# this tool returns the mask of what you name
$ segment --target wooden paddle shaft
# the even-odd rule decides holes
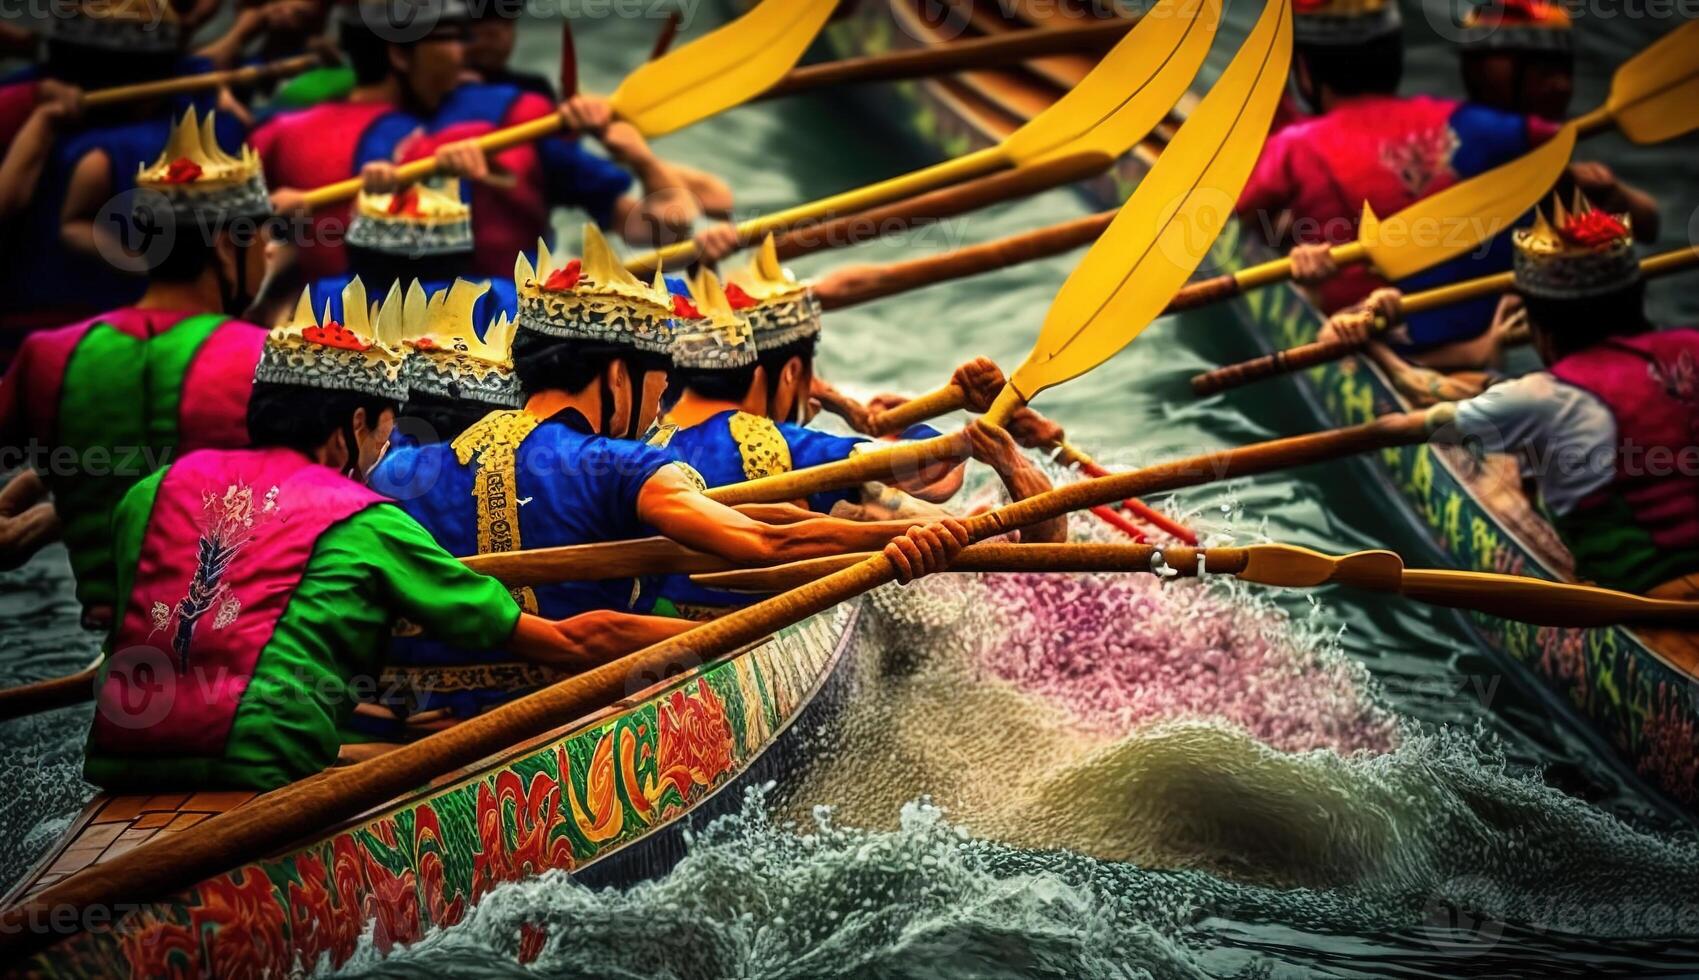
[[[0,720],[11,719],[87,701],[92,698],[98,674],[98,668],[91,667],[79,673],[10,688],[0,692]]]
[[[1166,566],[1183,575],[1198,575],[1200,554],[1205,557],[1203,568],[1210,573],[1236,574],[1245,568],[1249,558],[1244,548],[1215,548],[1205,550],[1180,546],[1170,548],[1146,544],[1015,544],[988,542],[967,546],[950,566],[949,572],[976,573],[980,572],[1001,573],[1026,572],[1047,573],[1152,572]],[[855,564],[869,557],[866,553],[819,558],[768,569],[731,571],[692,576],[695,583],[708,588],[730,588],[745,591],[777,591],[798,587]]]
[[[1212,304],[1233,298],[1249,291],[1289,280],[1292,274],[1292,264],[1290,258],[1280,258],[1230,273],[1191,283],[1179,291],[1164,310],[1165,315]],[[1357,241],[1335,246],[1330,251],[1334,261],[1340,268],[1368,260],[1367,248]]]
[[[95,108],[144,99],[200,91],[227,85],[233,86],[253,84],[264,80],[294,75],[325,63],[325,59],[315,53],[283,59],[266,64],[190,75],[155,81],[112,87],[88,92],[82,98],[83,107]]]
[[[1078,52],[1095,53],[1111,49],[1137,21],[1131,17],[1067,28],[1024,30],[1000,36],[978,37],[909,51],[844,59],[795,69],[780,82],[756,98],[767,99],[851,84],[914,79],[966,70],[1003,67],[1029,58]]]
[[[1589,628],[1609,625],[1682,627],[1691,628],[1699,618],[1699,603],[1642,597],[1594,587],[1566,584],[1560,591],[1544,580],[1515,581],[1514,577],[1470,572],[1427,570],[1405,570],[1398,593],[1428,604],[1465,609],[1546,626],[1570,628]]]
[[[1330,340],[1301,345],[1197,375],[1192,378],[1191,385],[1196,395],[1205,396],[1267,378],[1338,360],[1360,349],[1363,345],[1346,340]],[[1403,315],[1410,315],[1509,291],[1514,287],[1514,273],[1504,272],[1416,293],[1402,298],[1400,305]],[[1666,252],[1641,261],[1643,278],[1652,279],[1699,266],[1699,250],[1690,247]],[[1377,318],[1372,333],[1377,335],[1389,328],[1389,324]]]
[[[473,140],[485,153],[493,154],[558,133],[565,127],[558,113],[551,114],[486,134]],[[362,177],[356,176],[305,192],[302,196],[302,206],[316,208],[352,198],[362,189]],[[399,184],[413,183],[431,176],[437,172],[436,157],[427,157],[399,165],[395,169],[395,178]]]
[[[897,233],[910,231],[927,223],[971,212],[997,203],[1021,198],[1101,174],[1113,164],[1113,158],[1095,152],[1015,168],[863,210],[841,211],[831,217],[795,227],[774,239],[778,255],[786,260],[830,249],[857,245]],[[739,242],[746,247],[759,242],[766,231],[745,232],[739,225]]]
[[[0,912],[0,960],[15,963],[62,937],[40,925],[63,909],[148,903],[307,838],[418,788],[423,783],[503,753],[638,692],[660,678],[724,655],[895,578],[894,570],[882,554],[814,584],[737,611],[664,642],[567,679],[442,731],[355,765],[331,770],[272,791],[242,806],[211,817],[190,834],[163,835],[138,848],[51,885],[28,900]]]
[[[972,276],[1071,251],[1097,240],[1119,212],[1111,209],[1041,229],[930,256],[875,266],[849,268],[840,276],[829,274],[816,284],[816,295],[825,310],[846,308],[899,293]]]

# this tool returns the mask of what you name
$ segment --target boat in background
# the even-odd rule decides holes
[[[1469,632],[1517,673],[1607,759],[1689,820],[1699,811],[1699,638],[1673,631],[1549,629],[1460,611]],[[1389,508],[1434,546],[1433,561],[1464,569],[1573,580],[1573,560],[1549,524],[1534,512],[1514,475],[1480,463],[1457,447],[1418,446],[1382,451],[1377,461],[1355,463],[1395,505]],[[952,157],[995,144],[1071,87],[1095,64],[1091,55],[1067,55],[1009,68],[856,90],[882,120],[901,120],[911,135]],[[860,0],[849,15],[829,28],[825,36],[836,58],[877,54],[968,37],[1070,24],[1114,7],[1082,0],[973,0],[973,4],[937,4],[922,0]],[[1292,380],[1319,429],[1359,424],[1383,413],[1411,408],[1381,370],[1364,356],[1308,370]],[[1229,305],[1246,343],[1239,355],[1251,356],[1314,341],[1326,318],[1292,285],[1254,291]],[[1076,185],[1096,207],[1113,207],[1126,198],[1179,120],[1174,117],[1102,178]],[[1231,221],[1205,264],[1216,272],[1230,272],[1275,257],[1271,249]],[[929,14],[943,9],[954,18],[941,23]]]
[[[833,685],[860,620],[859,601],[818,614],[756,646],[648,683],[626,699],[285,850],[198,883],[166,899],[87,912],[78,931],[25,962],[6,965],[7,974],[62,977],[261,976],[302,975],[322,963],[339,966],[353,954],[369,923],[380,952],[457,922],[495,886],[559,870],[596,885],[636,880],[664,871],[682,855],[684,822],[736,808],[742,788],[792,774],[808,760],[792,727],[822,723],[841,700]],[[6,898],[7,906],[164,835],[191,833],[208,818],[251,801],[258,794],[221,792],[97,798],[73,823],[60,842]],[[548,937],[537,928],[515,937],[520,962],[535,956]]]

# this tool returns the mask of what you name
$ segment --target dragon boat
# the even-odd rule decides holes
[[[1647,787],[1676,815],[1691,819],[1699,807],[1699,638],[1675,632],[1541,628],[1477,614],[1458,613],[1466,628],[1518,683],[1541,698],[1629,780]],[[1532,509],[1514,477],[1453,447],[1416,446],[1385,451],[1355,464],[1393,505],[1388,509],[1434,547],[1429,560],[1463,569],[1573,580],[1573,560],[1549,524]],[[1096,62],[1084,54],[1037,59],[1017,67],[856,90],[881,119],[905,121],[909,133],[943,154],[958,155],[998,142],[1077,83]],[[865,0],[825,34],[836,58],[874,54],[977,36],[1077,24],[1082,16],[1102,16],[1115,5],[996,0],[940,5],[918,0]],[[1275,383],[1294,384],[1317,429],[1352,425],[1411,407],[1383,372],[1366,357],[1353,357]],[[1313,341],[1326,319],[1293,285],[1252,291],[1220,316],[1239,325],[1237,359]],[[1076,185],[1095,207],[1115,207],[1129,194],[1179,120],[1171,119],[1105,176]],[[1205,264],[1215,272],[1228,272],[1275,257],[1265,244],[1231,221]]]
[[[683,855],[685,825],[737,807],[744,788],[796,773],[808,760],[798,741],[843,701],[843,664],[861,618],[859,601],[824,612],[743,651],[659,678],[610,706],[269,856],[253,860],[160,900],[86,911],[68,922],[54,920],[29,926],[70,933],[26,962],[5,965],[8,974],[60,977],[297,976],[347,961],[368,929],[379,951],[416,941],[431,928],[455,924],[493,887],[558,869],[595,886],[645,878],[668,868]],[[193,832],[203,821],[257,798],[253,792],[204,792],[147,796],[103,796],[91,802],[42,861],[5,899],[8,906],[161,836]],[[540,928],[524,927],[512,947],[520,963],[536,956],[548,938]]]

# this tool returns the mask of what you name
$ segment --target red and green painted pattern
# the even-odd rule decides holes
[[[1584,631],[1536,627],[1471,613],[1468,622],[1486,644],[1519,664],[1578,713],[1631,769],[1682,807],[1699,808],[1699,681],[1666,661],[1626,629],[1603,629]],[[1406,499],[1439,548],[1458,568],[1555,577],[1468,489],[1450,462],[1426,447],[1408,447],[1379,453],[1390,483]],[[887,118],[902,120],[927,143],[952,157],[994,142],[934,84],[910,82],[870,89]],[[1402,405],[1393,389],[1366,360],[1350,359],[1307,371],[1302,377],[1315,393],[1323,427],[1361,423]],[[1235,304],[1236,313],[1265,352],[1314,341],[1324,320],[1294,288],[1257,290]],[[895,26],[890,3],[860,3],[854,16],[832,26],[825,36],[841,58],[915,45],[910,33]],[[1111,206],[1125,199],[1149,165],[1135,152],[1105,177],[1080,185],[1098,206]],[[1238,225],[1231,222],[1203,267],[1211,274],[1230,271],[1269,257],[1259,247],[1242,241]]]
[[[7,429],[31,441],[53,491],[77,583],[77,596],[86,608],[115,601],[110,536],[110,516],[128,488],[181,453],[204,447],[234,448],[247,444],[246,405],[265,332],[262,328],[216,315],[121,309],[82,323],[30,336],[20,351],[8,379]]]
[[[816,616],[745,653],[708,664],[622,702],[593,720],[518,748],[448,786],[408,799],[280,857],[250,864],[130,913],[109,930],[82,933],[48,950],[18,971],[53,977],[278,976],[310,970],[325,955],[333,965],[346,961],[370,921],[380,950],[418,940],[431,927],[454,924],[491,888],[553,869],[578,870],[662,829],[728,785],[784,733],[841,660],[858,618],[854,603]],[[516,939],[522,958],[539,948],[544,935],[532,928]]]

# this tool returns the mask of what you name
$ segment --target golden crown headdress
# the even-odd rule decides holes
[[[469,253],[474,249],[469,205],[462,201],[459,180],[451,178],[439,188],[427,182],[414,183],[389,194],[368,194],[363,191],[356,197],[354,212],[346,237],[347,245],[412,258],[424,256]]]
[[[172,53],[181,50],[182,24],[174,7],[166,0],[72,0],[72,2],[50,5],[54,15],[49,34],[56,41],[119,52],[151,54]]]
[[[712,370],[735,370],[756,364],[757,352],[749,322],[735,308],[714,272],[703,270],[690,280],[692,301],[674,309],[681,317],[673,351],[673,366],[683,369]]]
[[[752,304],[744,311],[750,323],[758,350],[769,350],[819,335],[822,329],[821,308],[808,283],[800,281],[780,263],[773,236],[768,235],[747,267],[728,276],[726,290],[735,309],[746,303]]]
[[[503,314],[487,326],[481,338],[477,331],[477,306],[490,286],[457,279],[451,286],[430,296],[421,306],[414,296],[423,297],[423,288],[416,280],[409,288],[404,313],[405,344],[410,350],[404,377],[413,396],[424,395],[451,400],[470,400],[503,407],[518,407],[522,401],[510,354],[516,323]]]
[[[231,219],[267,217],[273,214],[258,155],[244,142],[234,156],[223,152],[215,135],[216,113],[209,111],[202,120],[192,105],[172,127],[166,145],[152,165],[139,167],[136,179],[139,188],[163,196],[171,209],[181,217],[219,223]],[[149,206],[145,194],[137,202],[137,208]]]
[[[1492,51],[1568,52],[1572,50],[1572,17],[1563,4],[1544,0],[1486,0],[1465,13],[1461,23],[1459,45],[1463,50]]]
[[[658,269],[653,284],[642,283],[619,261],[598,228],[587,223],[584,230],[583,256],[556,269],[546,244],[539,240],[537,264],[534,269],[524,253],[517,258],[515,270],[519,328],[562,339],[610,343],[653,353],[670,354],[673,335],[671,299]]]
[[[1513,234],[1515,282],[1519,290],[1530,295],[1561,300],[1610,293],[1639,281],[1640,267],[1634,255],[1631,216],[1596,210],[1578,190],[1569,209],[1554,194],[1550,218],[1537,208],[1534,225]]]
[[[365,286],[357,276],[342,289],[343,321],[333,319],[328,301],[321,317],[312,311],[311,289],[305,289],[289,322],[269,331],[255,375],[255,382],[306,386],[330,390],[359,392],[399,402],[405,401],[409,390],[402,373],[408,356],[403,343],[408,303],[415,307],[410,315],[424,321],[426,300],[421,289],[404,295],[399,283],[393,284],[381,304],[369,304]]]
[[[1402,21],[1396,0],[1295,0],[1293,21],[1294,39],[1297,43],[1321,46],[1353,46],[1401,31]]]

